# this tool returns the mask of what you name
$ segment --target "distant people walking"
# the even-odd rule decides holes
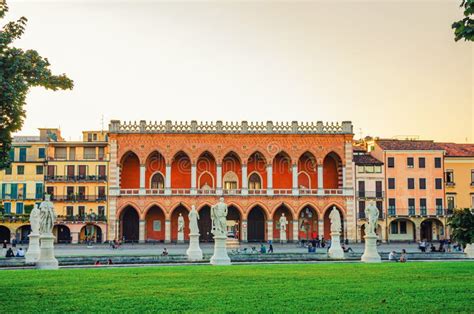
[[[269,246],[268,253],[273,253],[274,251],[272,243],[270,242]]]

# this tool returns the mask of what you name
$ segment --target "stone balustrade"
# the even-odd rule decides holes
[[[217,121],[209,122],[187,121],[183,122],[161,121],[148,122],[144,120],[131,122],[122,122],[119,120],[112,120],[109,125],[109,132],[114,133],[185,133],[208,134],[353,134],[353,127],[351,121],[344,121],[340,123],[323,123],[322,121],[312,122],[299,122],[295,121],[289,122],[274,122],[270,121],[264,122],[249,122],[245,121],[239,122],[229,122]]]

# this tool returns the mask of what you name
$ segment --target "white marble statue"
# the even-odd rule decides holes
[[[280,230],[286,232],[287,227],[288,223],[287,219],[286,218],[284,213],[283,212],[279,220],[280,226]]]
[[[226,237],[227,233],[227,221],[226,219],[228,211],[228,207],[227,206],[224,202],[224,198],[220,197],[218,203],[211,207],[212,230],[213,231],[211,231],[214,236]]]
[[[192,205],[192,208],[188,215],[189,221],[190,234],[199,234],[198,220],[200,219],[199,213],[197,211],[194,205]]]
[[[182,213],[179,213],[178,222],[178,232],[184,232],[184,223],[185,225],[184,216],[183,218]]]
[[[226,241],[227,239],[227,219],[228,207],[224,202],[224,198],[220,197],[218,203],[211,207],[212,230],[211,231],[214,236],[214,253],[209,262],[213,265],[230,265],[231,261],[227,253]]]
[[[30,214],[29,221],[30,219],[31,233],[37,235],[39,235],[41,220],[41,216],[39,207],[35,204]]]
[[[329,216],[331,223],[331,232],[338,233],[342,232],[341,231],[341,217],[339,212],[336,208],[335,206],[334,206]]]
[[[39,230],[40,234],[52,234],[52,230],[57,217],[55,213],[53,204],[50,200],[50,195],[45,195],[45,199],[46,200],[41,203],[39,208],[40,212],[40,221]]]
[[[379,215],[379,211],[374,202],[370,202],[369,206],[365,209],[365,213],[367,220],[367,221],[365,229],[368,235],[369,234],[374,235],[377,225],[377,220]]]

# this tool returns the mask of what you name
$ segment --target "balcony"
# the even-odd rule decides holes
[[[108,161],[108,154],[99,155],[93,154],[87,154],[81,155],[77,154],[74,156],[69,156],[62,154],[57,154],[53,156],[48,156],[46,159],[49,161],[89,161],[93,160],[98,161]]]
[[[406,208],[402,208],[396,207],[398,208],[389,208],[388,211],[388,216],[391,217],[434,217],[443,216],[447,214],[449,214],[449,210],[446,210],[442,208],[431,209],[431,210],[427,208],[421,208],[417,209],[413,207]]]
[[[358,198],[377,199],[383,199],[384,197],[384,192],[382,191],[358,191],[357,190],[356,195]]]
[[[358,214],[358,218],[361,219],[366,219],[365,211],[359,211]],[[379,210],[379,215],[378,219],[381,220],[385,219],[385,216],[383,211],[381,210]]]
[[[62,222],[75,223],[96,222],[106,222],[107,220],[106,216],[105,215],[89,214],[87,215],[74,215],[58,216],[57,222]]]
[[[13,200],[17,201],[20,200],[42,200],[43,198],[43,194],[37,194],[31,193],[33,194],[28,193],[25,195],[17,195],[5,194],[3,198],[4,201]]]
[[[119,196],[126,196],[151,195],[212,195],[216,196],[223,195],[246,195],[255,196],[253,195],[266,196],[282,195],[287,196],[349,196],[353,195],[352,189],[301,189],[295,190],[291,189],[235,189],[224,189],[220,190],[214,189],[199,189],[181,188],[159,189],[140,189],[137,188],[133,189],[119,189]],[[295,191],[299,192],[295,193]]]
[[[449,187],[455,187],[456,183],[455,185],[455,182],[445,182],[446,186]]]
[[[51,195],[51,201],[62,202],[103,202],[107,200],[107,195]]]
[[[56,176],[45,176],[45,181],[52,182],[106,182],[107,180],[107,176],[97,175],[89,175],[67,176],[61,175],[63,176],[58,176],[54,175]]]

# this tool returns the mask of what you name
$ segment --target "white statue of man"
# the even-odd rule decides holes
[[[40,210],[38,206],[38,205],[35,204],[34,207],[31,212],[30,215],[29,219],[31,228],[31,233],[36,235],[39,234],[40,229],[41,217]]]
[[[368,235],[369,234],[375,234],[375,230],[377,226],[377,220],[379,215],[379,211],[374,202],[372,200],[369,205],[365,210],[365,214],[367,219],[366,227],[365,229]]]
[[[211,231],[214,236],[226,236],[227,232],[227,221],[226,217],[227,217],[228,209],[227,205],[224,203],[224,198],[220,197],[218,203],[211,207],[212,230],[213,231]]]
[[[334,206],[329,216],[331,223],[331,232],[338,233],[342,232],[341,231],[341,217],[339,212],[336,208],[335,206]]]
[[[188,215],[189,220],[190,234],[199,234],[198,220],[200,219],[199,213],[197,211],[194,205],[192,205],[192,208]]]
[[[280,226],[280,230],[282,231],[286,231],[286,229],[288,222],[286,218],[284,213],[283,212],[279,220]]]
[[[57,217],[54,211],[54,207],[52,202],[50,200],[50,195],[46,194],[44,199],[46,200],[41,203],[39,208],[40,212],[40,226],[39,228],[40,234],[52,234],[52,230]]]
[[[184,221],[184,216],[183,218],[182,213],[179,213],[178,222],[178,232],[183,232],[184,230],[184,226],[185,222]]]

